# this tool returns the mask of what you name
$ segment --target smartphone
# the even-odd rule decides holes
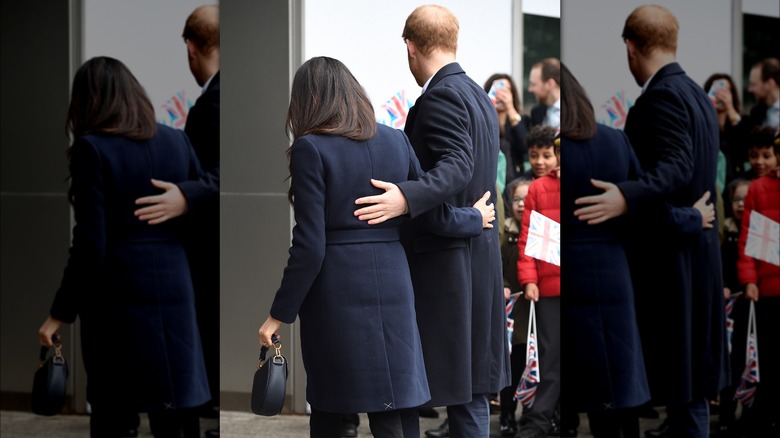
[[[498,79],[493,82],[489,91],[488,95],[494,105],[498,107],[504,107],[504,102],[498,102],[496,98],[496,90],[507,87],[508,83],[507,79]]]
[[[714,106],[719,109],[722,109],[723,105],[722,103],[717,101],[716,94],[718,90],[727,88],[728,84],[727,79],[718,79],[713,82],[708,94],[709,97]]]

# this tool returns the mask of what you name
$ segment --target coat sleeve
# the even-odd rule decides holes
[[[643,146],[652,149],[645,154],[656,157],[656,163],[650,168],[646,168],[638,180],[630,180],[618,184],[627,201],[629,211],[642,207],[649,203],[661,202],[668,195],[686,186],[691,179],[693,172],[693,145],[687,126],[692,122],[684,108],[682,97],[669,90],[662,88],[657,90],[650,89],[640,98],[649,100],[638,116],[642,118],[642,125],[648,127],[640,133],[644,135],[650,133],[653,137],[643,142]]]
[[[72,231],[73,238],[62,280],[50,310],[50,316],[67,323],[74,322],[90,293],[97,291],[104,274],[106,255],[106,237],[103,165],[100,155],[93,145],[81,139],[76,141],[72,149],[70,168],[71,176],[71,192],[74,198],[73,206],[76,223]]]
[[[483,229],[482,224],[482,215],[476,208],[470,207],[455,207],[448,203],[443,203],[425,213],[418,219],[429,232],[445,237],[460,238],[472,238],[481,235]],[[404,135],[410,159],[409,176],[409,180],[415,180],[420,178],[424,174],[414,151],[406,136]]]
[[[525,207],[518,240],[518,259],[517,266],[518,280],[521,287],[529,283],[538,283],[537,265],[535,259],[525,254],[525,249],[528,238],[528,231],[531,212],[537,209],[538,184],[532,183],[529,188],[529,192],[525,201]]]
[[[209,91],[200,97],[188,116],[191,120],[184,129],[198,157],[204,172],[199,178],[177,184],[187,200],[188,210],[193,216],[200,216],[205,212],[218,210],[220,182],[219,143],[220,127],[219,94],[213,91]]]
[[[294,197],[294,214],[296,223],[293,229],[293,237],[288,259],[281,283],[270,310],[270,315],[285,323],[292,323],[321,269],[324,260],[326,243],[325,232],[325,184],[323,163],[318,151],[308,138],[303,137],[296,140],[292,146],[290,159],[291,185]]]
[[[471,180],[474,171],[473,152],[473,144],[467,128],[469,123],[466,104],[456,91],[445,87],[436,87],[427,91],[424,99],[420,98],[418,114],[415,124],[415,132],[422,132],[421,144],[415,144],[416,148],[426,148],[426,153],[433,157],[435,165],[417,180],[400,183],[399,187],[406,197],[411,217],[416,217],[439,205],[447,199],[463,190]]]

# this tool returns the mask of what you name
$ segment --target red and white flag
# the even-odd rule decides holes
[[[528,228],[528,235],[526,244],[524,254],[529,256],[555,265],[560,266],[560,224],[541,214],[536,211],[532,211],[530,217],[530,222]]]
[[[774,265],[780,266],[780,224],[765,216],[755,211],[750,211],[748,235],[745,250],[745,255],[761,260]]]

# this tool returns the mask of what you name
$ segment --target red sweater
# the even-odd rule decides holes
[[[738,244],[739,257],[737,266],[738,272],[738,279],[741,284],[754,283],[758,286],[759,296],[780,296],[780,267],[751,257],[744,254],[748,234],[750,213],[755,211],[771,219],[776,222],[780,222],[780,167],[766,175],[753,181],[750,185],[745,201],[745,205]],[[774,236],[775,240],[780,236]]]
[[[524,254],[527,240],[531,211],[536,211],[560,224],[560,180],[556,175],[557,169],[536,180],[530,185],[525,201],[525,208],[518,243],[519,254],[518,259],[518,278],[521,286],[530,283],[537,283],[540,297],[551,297],[560,296],[560,267],[531,257]]]

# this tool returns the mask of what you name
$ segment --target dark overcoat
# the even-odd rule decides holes
[[[415,220],[402,230],[402,238],[408,254],[415,291],[416,307],[431,392],[430,406],[456,405],[470,402],[473,394],[496,393],[509,384],[510,372],[498,228],[487,229],[474,239],[438,237]],[[487,191],[491,191],[490,203],[496,201],[495,186],[499,145],[499,131],[496,111],[484,90],[466,75],[458,63],[449,63],[437,72],[408,114],[405,130],[426,174],[418,181],[398,184],[406,196],[411,216],[415,217],[443,202],[459,207],[470,206]]]
[[[688,77],[676,62],[659,69],[629,112],[624,132],[631,142],[644,173],[639,179],[618,184],[628,203],[629,214],[639,221],[628,250],[629,260],[636,295],[637,313],[652,398],[656,404],[688,401],[702,397],[715,397],[726,381],[726,355],[724,303],[717,223],[710,229],[688,236],[682,236],[668,231],[663,225],[671,223],[670,209],[690,207],[707,191],[715,195],[715,179],[719,146],[719,129],[714,108],[701,87]]]
[[[302,356],[307,376],[307,401],[318,410],[337,413],[372,412],[415,407],[427,402],[430,397],[415,313],[414,297],[407,259],[399,238],[399,224],[406,219],[397,218],[372,227],[354,216],[355,200],[360,197],[382,193],[370,184],[370,178],[396,183],[419,177],[421,169],[407,138],[402,131],[379,125],[377,134],[369,141],[356,141],[341,136],[307,135],[296,139],[291,148],[291,180],[294,199],[295,224],[288,262],[270,312],[273,317],[285,323],[292,323],[299,314],[300,320]],[[472,237],[482,232],[482,218],[477,209],[458,209],[452,219],[459,229],[455,230],[444,215],[427,214],[432,226],[447,226],[450,231]]]
[[[74,197],[75,224],[70,255],[61,284],[51,309],[52,316],[67,323],[80,318],[83,357],[87,376],[87,399],[95,405],[125,405],[128,409],[148,411],[185,408],[199,406],[210,399],[195,312],[192,284],[182,238],[182,223],[178,218],[159,225],[149,225],[134,216],[136,198],[158,194],[149,179],[178,181],[201,176],[200,166],[185,133],[158,124],[156,136],[149,141],[134,141],[118,136],[97,134],[81,137],[73,144],[71,160],[71,192]]]
[[[565,294],[562,304],[562,342],[565,360],[562,366],[562,377],[568,402],[579,411],[598,411],[607,408],[625,408],[641,405],[650,399],[634,305],[634,292],[623,243],[626,221],[623,217],[597,225],[589,225],[573,216],[578,207],[574,202],[579,197],[595,195],[602,192],[591,184],[591,178],[614,183],[636,178],[640,172],[639,164],[624,133],[602,125],[597,125],[596,136],[580,142],[562,138],[562,153],[561,204],[561,262],[562,268],[561,287]]]
[[[219,237],[220,143],[220,75],[218,71],[188,113],[184,130],[190,141],[204,171],[202,177],[196,180],[175,181],[186,199],[188,207],[187,218],[188,227],[187,252],[190,263],[196,299],[196,308],[199,326],[201,333],[211,392],[217,397],[219,390],[219,316],[220,304],[219,271],[220,264]]]

